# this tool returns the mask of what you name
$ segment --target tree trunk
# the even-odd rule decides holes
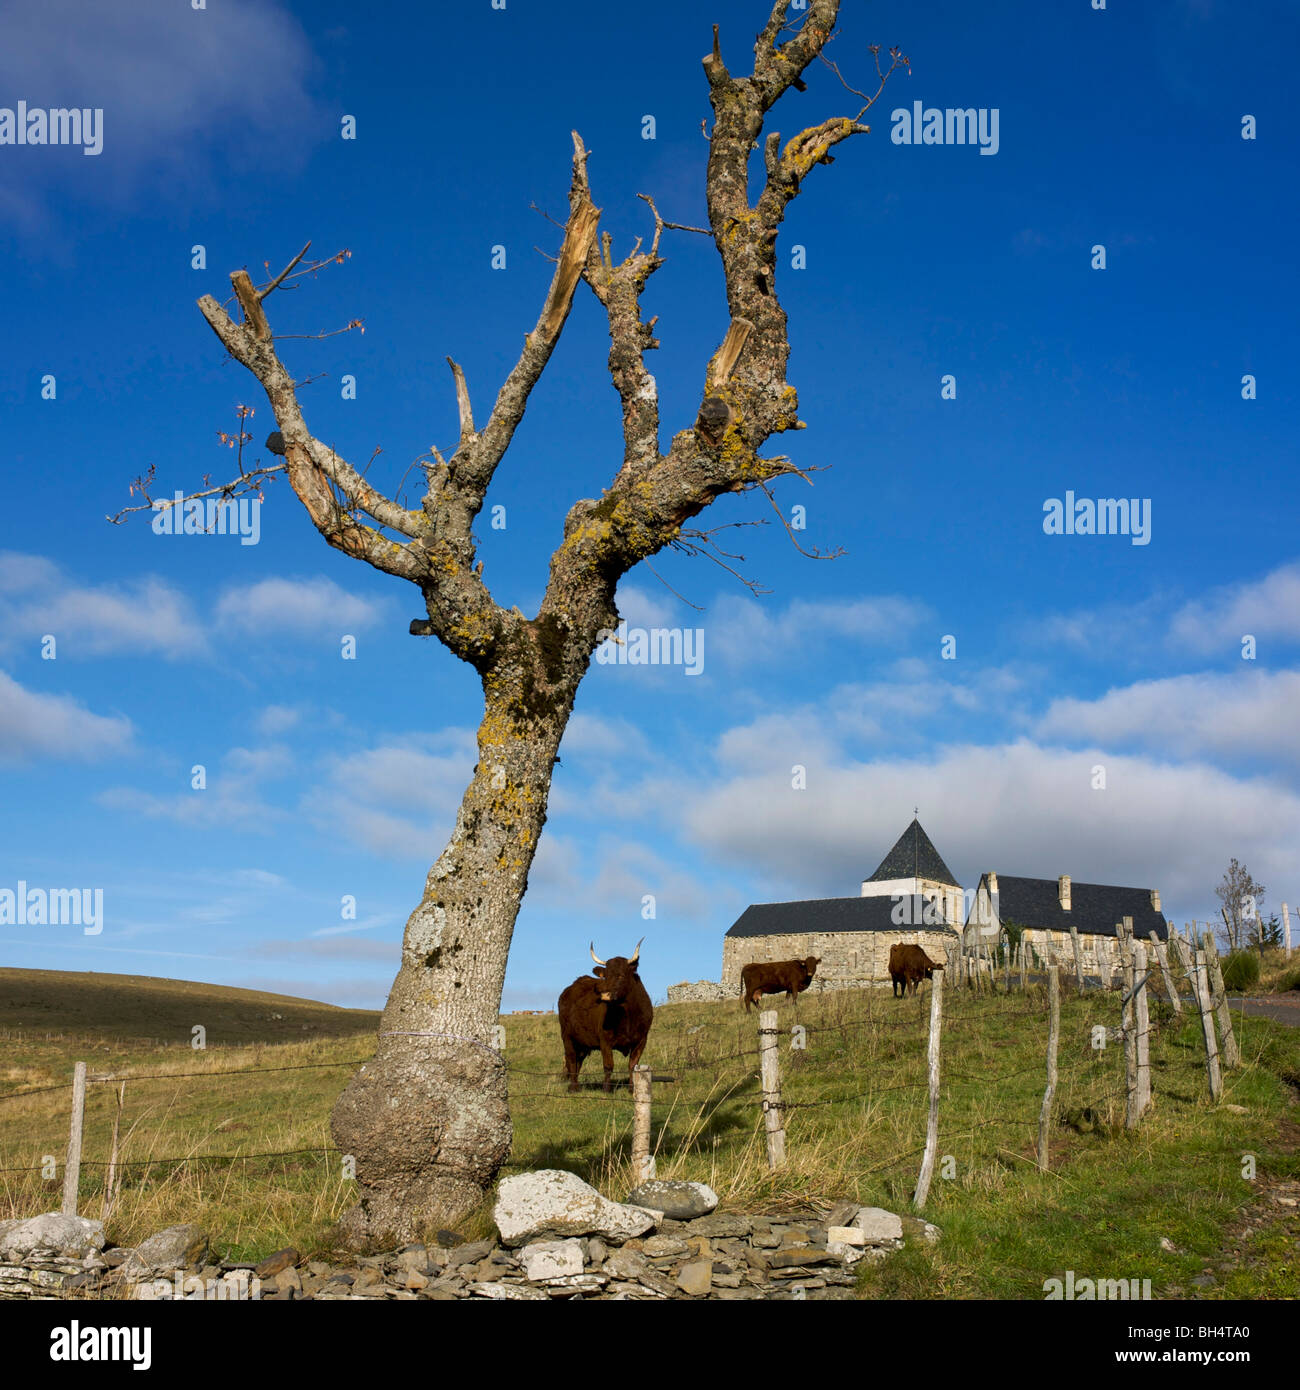
[[[354,1158],[360,1201],[341,1220],[336,1236],[351,1248],[391,1248],[438,1226],[456,1223],[480,1203],[510,1153],[512,1136],[504,1061],[492,1044],[515,921],[543,824],[555,758],[587,660],[583,652],[567,652],[560,661],[519,661],[484,674],[486,713],[478,733],[479,761],[460,808],[452,837],[428,875],[423,897],[406,924],[401,966],[384,1011],[376,1055],[358,1071],[336,1103],[331,1122],[335,1143]]]

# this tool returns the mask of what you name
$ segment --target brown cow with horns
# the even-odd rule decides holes
[[[565,1066],[570,1091],[579,1091],[578,1074],[585,1058],[593,1051],[600,1050],[604,1069],[603,1090],[612,1091],[613,1052],[617,1050],[628,1057],[629,1073],[638,1063],[647,1041],[654,1010],[649,996],[636,971],[641,941],[631,958],[614,957],[604,961],[594,955],[594,941],[588,946],[596,968],[591,976],[582,976],[564,990],[558,1001],[558,1013],[565,1054]]]

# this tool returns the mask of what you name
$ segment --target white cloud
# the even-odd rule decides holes
[[[740,595],[723,594],[695,624],[677,623],[704,627],[706,635],[706,661],[715,656],[734,667],[786,662],[796,653],[832,643],[872,644],[887,658],[899,657],[902,643],[928,613],[923,604],[897,596],[864,597],[850,600],[794,600],[782,608]]]
[[[381,615],[383,605],[348,592],[328,578],[316,577],[304,579],[270,578],[249,585],[229,588],[219,596],[214,615],[217,623],[224,629],[254,636],[285,632],[339,635],[372,626]]]
[[[101,792],[97,801],[107,808],[155,818],[169,819],[185,825],[208,827],[222,825],[255,833],[288,819],[290,813],[269,803],[264,796],[267,785],[284,778],[294,769],[290,752],[277,744],[253,749],[234,747],[227,751],[217,768],[206,767],[206,786],[202,789],[189,789],[189,767],[184,768],[185,790],[173,795],[161,795],[135,788],[115,787]],[[225,914],[225,904],[218,909]]]
[[[160,4],[155,0],[113,0],[112,4],[87,4],[82,0],[0,0],[0,91],[35,106],[71,106],[103,109],[103,153],[91,159],[76,150],[48,150],[24,161],[18,196],[6,199],[8,214],[34,228],[43,220],[44,189],[56,180],[79,197],[113,201],[147,186],[166,199],[179,187],[200,185],[222,166],[245,167],[274,139],[279,160],[303,158],[309,152],[313,127],[324,137],[327,127],[305,90],[315,60],[300,25],[285,6],[266,0],[218,0],[199,11],[184,3]]]
[[[1287,642],[1300,641],[1300,561],[1278,567],[1260,580],[1229,585],[1213,590],[1203,599],[1187,603],[1174,615],[1170,629],[1172,639],[1200,652],[1218,651],[1240,653],[1242,636],[1275,637]]]
[[[150,577],[99,586],[77,585],[55,564],[43,556],[6,552],[0,554],[0,643],[12,648],[17,642],[39,642],[47,633],[57,640],[59,657],[93,657],[130,653],[161,656],[169,660],[193,656],[207,650],[203,627],[186,596],[161,579]]]
[[[329,766],[325,782],[304,796],[300,810],[321,828],[345,834],[351,841],[387,858],[414,858],[430,864],[447,841],[476,760],[476,736],[469,729],[450,728],[433,735],[415,736],[337,757]]]
[[[133,728],[129,720],[119,716],[107,717],[94,714],[71,697],[30,691],[0,670],[0,757],[8,761],[21,761],[35,756],[74,759],[93,759],[126,751],[132,742]]]
[[[1204,673],[1149,680],[1110,690],[1096,701],[1065,698],[1054,701],[1037,725],[1038,735],[1114,745],[1138,745],[1148,749],[1193,756],[1280,758],[1300,763],[1300,671],[1260,671],[1244,664],[1240,671],[1230,674]]]

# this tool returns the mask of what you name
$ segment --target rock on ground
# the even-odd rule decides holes
[[[575,1174],[560,1170],[543,1170],[506,1178],[500,1185],[493,1216],[505,1244],[513,1248],[536,1236],[599,1236],[621,1242],[641,1235],[654,1228],[655,1219],[646,1211],[607,1200]]]

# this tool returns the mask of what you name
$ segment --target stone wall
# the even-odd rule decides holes
[[[698,1002],[716,1002],[730,997],[719,983],[705,980],[692,983],[685,982],[669,986],[667,993],[667,1003]],[[739,983],[737,983],[737,996],[739,991]]]
[[[932,960],[955,963],[960,943],[956,933],[947,929],[901,927],[888,932],[791,933],[751,937],[725,937],[721,987],[725,997],[739,997],[741,969],[748,963],[800,959],[813,955],[821,961],[809,990],[817,991],[889,984],[888,962],[891,946],[900,943],[921,945]]]

